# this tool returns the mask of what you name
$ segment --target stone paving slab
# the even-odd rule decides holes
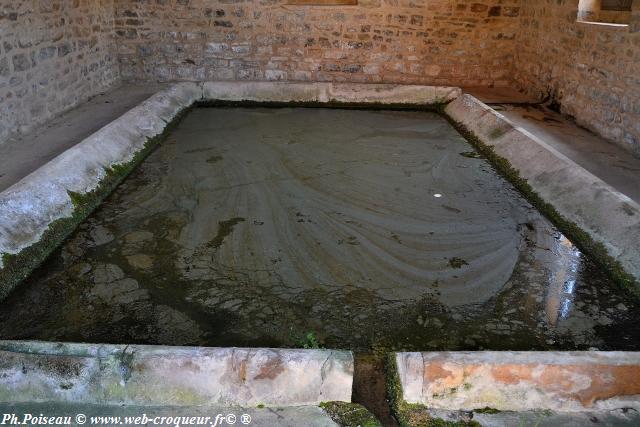
[[[68,111],[27,133],[0,142],[0,191],[3,191],[60,154],[83,140],[162,89],[163,85],[153,84],[123,84],[92,98],[88,101]]]
[[[184,425],[214,427],[235,426],[268,427],[331,427],[340,426],[324,410],[317,406],[301,406],[264,408],[214,405],[177,407],[165,406],[133,406],[99,405],[53,402],[33,403],[0,404],[0,424],[3,418],[15,414],[19,421],[25,420],[24,416],[69,417],[73,426],[88,425],[117,426],[126,424],[128,419],[130,425],[134,425],[137,418],[140,422],[136,425],[143,425],[144,416],[152,420],[148,425],[163,425],[167,426]],[[181,422],[175,423],[177,416]]]
[[[561,114],[540,105],[520,105],[501,104],[491,106],[498,112],[516,125],[539,137],[552,147],[636,202],[640,204],[640,157],[634,157],[632,152],[586,129],[579,126],[572,120]]]
[[[475,421],[483,427],[511,427],[515,426],[526,427],[586,427],[590,426],[597,427],[628,427],[640,425],[640,412],[629,409],[616,409],[616,410],[596,412],[574,412],[570,413],[564,412],[539,411],[486,413],[478,412],[462,412],[439,410],[430,410],[430,415],[434,418],[452,422],[464,422]]]
[[[519,104],[535,104],[541,101],[513,87],[463,87],[462,89],[464,93],[468,93],[485,104],[500,104],[504,103]]]
[[[203,405],[207,404],[284,406],[315,405],[328,401],[351,402],[354,361],[350,351],[310,350],[219,348],[55,343],[20,341],[1,341],[0,346],[0,402],[39,402],[54,401],[109,405]]]

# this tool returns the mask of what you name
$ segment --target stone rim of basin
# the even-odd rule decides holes
[[[36,342],[32,341],[1,341],[0,346],[0,378],[0,394],[12,402],[45,401],[78,402],[98,404],[157,405],[199,405],[210,404],[282,406],[317,405],[329,401],[351,402],[354,363],[352,352],[318,349],[222,348]]]

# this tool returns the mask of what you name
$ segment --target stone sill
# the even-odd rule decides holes
[[[578,19],[577,23],[589,26],[595,26],[606,29],[615,30],[628,30],[630,26],[629,24],[621,24],[601,22],[591,21],[579,21]]]

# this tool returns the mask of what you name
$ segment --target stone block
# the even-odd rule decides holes
[[[326,401],[351,402],[354,359],[350,351],[310,350],[218,348],[54,343],[15,341],[0,343],[0,402],[67,402],[106,405],[189,405],[290,406],[317,405]]]
[[[611,410],[622,407],[640,409],[640,353],[630,352],[427,352],[423,353],[396,353],[394,358],[404,399],[408,403],[421,404],[430,408],[452,410],[471,410],[487,408],[505,411],[549,410],[563,412],[576,412],[600,410]]]

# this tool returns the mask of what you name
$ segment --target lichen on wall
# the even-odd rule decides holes
[[[17,133],[26,131],[98,93],[118,80],[119,74],[113,43],[113,0],[0,0],[0,142]]]
[[[115,30],[118,43],[118,56],[123,77],[128,80],[261,80],[374,82],[465,86],[504,86],[510,84],[520,11],[519,0],[478,0],[474,1],[430,0],[359,0],[358,6],[291,6],[284,0],[172,0],[152,2],[116,0]]]

